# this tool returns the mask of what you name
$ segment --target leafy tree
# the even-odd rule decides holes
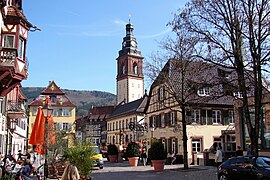
[[[185,29],[197,36],[200,40],[196,48],[200,48],[196,55],[203,60],[236,70],[237,74],[238,90],[243,96],[242,100],[244,116],[251,142],[251,146],[255,154],[258,155],[258,143],[260,123],[260,118],[262,106],[262,95],[263,85],[262,78],[264,71],[269,63],[269,26],[270,10],[269,1],[261,0],[257,1],[251,0],[192,0],[184,9],[180,9],[175,15],[174,19],[169,23],[173,28],[176,33]],[[248,96],[252,92],[255,111],[254,122],[251,117],[248,105]],[[246,79],[250,79],[249,84]]]

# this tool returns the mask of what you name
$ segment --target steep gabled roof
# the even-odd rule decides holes
[[[51,81],[46,89],[45,89],[40,93],[43,95],[62,95],[66,94],[59,88],[61,87],[58,87],[54,81]]]
[[[110,118],[112,118],[125,115],[132,113],[144,113],[145,111],[147,101],[148,97],[149,96],[145,95],[143,97],[137,100],[124,104],[119,104],[112,113],[109,117]]]
[[[71,101],[65,93],[58,87],[54,81],[50,82],[47,88],[46,87],[36,99],[28,105],[31,106],[43,106],[45,101],[46,97],[50,96],[51,98],[51,104],[52,106],[61,107],[75,107],[77,106],[73,103]],[[53,101],[52,99],[53,97]]]

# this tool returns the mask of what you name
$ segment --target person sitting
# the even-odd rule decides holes
[[[22,176],[27,177],[29,177],[31,173],[31,168],[30,161],[29,160],[25,160],[24,163],[24,167],[22,169]]]
[[[167,158],[169,162],[169,164],[171,164],[172,165],[176,159],[175,154],[171,152],[168,152],[167,157]]]

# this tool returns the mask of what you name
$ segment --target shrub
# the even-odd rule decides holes
[[[164,147],[162,143],[160,142],[154,142],[151,147],[148,151],[148,156],[150,159],[151,160],[162,160],[166,159],[166,152]]]
[[[133,142],[129,143],[126,150],[127,156],[128,157],[139,157],[140,155],[140,147],[137,143]]]
[[[94,149],[89,147],[91,146],[91,144],[85,144],[81,142],[77,142],[73,147],[67,149],[64,153],[64,160],[76,166],[81,176],[90,176],[92,171],[93,163],[93,157],[95,154]]]
[[[118,150],[115,144],[110,144],[109,146],[108,144],[107,151],[108,155],[118,155]]]

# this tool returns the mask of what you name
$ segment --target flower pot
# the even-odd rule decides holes
[[[164,170],[165,160],[151,160],[152,163],[154,168],[154,171],[159,172]]]
[[[128,158],[129,162],[129,165],[132,166],[137,166],[138,165],[138,161],[139,157],[130,157]]]
[[[108,155],[110,163],[111,162],[112,163],[116,163],[117,161],[117,155]]]

